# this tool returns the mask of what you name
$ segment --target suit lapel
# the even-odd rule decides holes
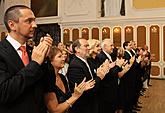
[[[104,56],[104,62],[106,59],[110,60],[107,56],[103,51],[101,51],[103,56]]]
[[[13,63],[17,69],[19,69],[23,67],[24,67],[24,65],[20,57],[17,52],[11,44],[5,39],[2,43],[2,45],[3,49],[6,54],[6,57],[10,57],[7,59],[11,61],[9,62],[13,62]]]
[[[86,62],[84,62],[80,59],[77,57],[76,58],[78,62],[82,68],[86,77],[88,77],[85,79],[89,80],[93,78],[91,76],[89,70],[86,64],[84,63]]]

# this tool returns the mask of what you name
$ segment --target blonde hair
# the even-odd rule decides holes
[[[124,55],[124,49],[121,47],[119,47],[117,51],[117,56],[119,59],[123,57]]]
[[[89,39],[88,42],[90,50],[89,52],[90,56],[93,52],[94,47],[99,44],[100,44],[100,41],[96,39]]]

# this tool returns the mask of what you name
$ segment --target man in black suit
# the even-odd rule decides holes
[[[68,75],[69,85],[72,93],[74,91],[75,83],[79,84],[84,78],[85,77],[86,77],[86,81],[91,80],[89,79],[94,79],[96,83],[94,88],[88,91],[84,92],[82,96],[75,102],[70,110],[71,113],[98,113],[98,100],[97,93],[99,86],[100,81],[103,79],[106,73],[106,72],[109,68],[109,65],[108,68],[103,66],[103,68],[98,68],[96,73],[87,62],[87,57],[89,53],[89,45],[86,39],[76,39],[78,40],[74,41],[72,47],[73,47],[73,51],[75,54],[75,55],[70,64],[68,70],[67,77]]]
[[[121,101],[122,105],[124,108],[124,112],[127,113],[131,113],[129,112],[133,113],[132,109],[133,109],[134,102],[135,98],[135,93],[136,89],[135,91],[136,85],[135,87],[137,74],[136,70],[136,66],[137,64],[135,59],[134,57],[133,64],[127,73],[125,73],[125,74],[121,79],[120,86],[122,93],[123,97]],[[124,56],[123,58],[129,62],[127,63],[131,63],[131,58],[136,56],[134,55],[136,54],[132,54],[131,52],[132,48],[132,45],[130,41],[125,41],[123,44],[123,48],[125,49]]]
[[[116,61],[116,65],[112,68],[110,69],[109,74],[108,72],[102,81],[101,80],[100,88],[100,92],[99,96],[100,102],[100,113],[106,113],[108,110],[108,113],[115,113],[116,109],[117,109],[118,97],[118,72],[122,71],[121,70],[120,66],[124,63],[124,59],[123,61],[118,61],[120,60]],[[100,54],[97,56],[100,62],[100,66],[107,58],[109,61],[110,62],[114,62],[113,60],[117,59],[116,58],[112,58],[112,55],[111,57],[114,48],[114,44],[112,43],[110,39],[104,39],[101,45],[102,46],[102,50]],[[114,56],[116,56],[115,54]]]
[[[28,64],[24,65],[22,58],[23,54],[24,54],[20,49],[21,45],[26,47],[26,41],[31,38],[32,38],[36,27],[37,27],[35,21],[35,17],[33,13],[29,7],[22,5],[15,5],[17,6],[12,6],[6,10],[4,17],[4,22],[7,29],[9,33],[6,39],[1,42],[0,43],[0,98],[0,113],[46,113],[43,96],[44,96],[44,88],[42,78],[45,76],[41,67],[42,62],[43,63],[47,53],[52,43],[52,39],[49,37],[44,37],[44,39],[40,42],[38,46],[34,48],[32,54],[30,50],[27,50],[28,55],[30,55],[26,57],[26,59],[30,58]],[[32,55],[29,54],[31,53]]]

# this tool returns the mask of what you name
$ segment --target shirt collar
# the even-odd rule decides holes
[[[80,57],[76,55],[76,57],[77,57],[83,61],[83,62],[87,63],[87,61],[81,57]]]
[[[110,61],[113,62],[111,57],[110,54],[109,54],[105,51],[103,49],[103,51]]]
[[[132,51],[136,56],[136,53],[134,49],[132,49]]]
[[[130,56],[131,58],[132,56],[132,55],[130,51],[126,50],[125,50]]]
[[[18,50],[21,45],[18,41],[17,41],[8,34],[7,38],[6,38],[9,42],[15,49],[16,50]],[[26,44],[22,45],[26,47]]]

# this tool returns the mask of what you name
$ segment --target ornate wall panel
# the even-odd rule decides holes
[[[79,38],[79,29],[73,29],[72,32],[72,40],[74,41]]]
[[[63,32],[63,42],[65,45],[67,41],[68,42],[70,38],[70,30],[68,29],[64,29]]]
[[[151,61],[158,62],[160,59],[160,55],[159,57],[160,53],[159,49],[160,51],[159,46],[160,46],[159,41],[160,36],[159,35],[159,26],[155,25],[156,26],[151,26],[150,29],[150,51],[152,55],[153,53],[155,58]]]
[[[163,58],[165,62],[165,25],[163,28]]]
[[[115,27],[113,30],[113,42],[116,47],[121,47],[121,28],[119,27]]]
[[[161,75],[160,74],[160,68],[157,66],[152,66],[151,70],[151,74],[155,76]]]
[[[137,47],[144,47],[142,46],[146,45],[146,27],[144,26],[138,26],[137,29]]]
[[[133,27],[129,26],[125,27],[125,31],[124,29],[125,33],[125,41],[129,41],[133,40]]]
[[[92,31],[92,39],[98,39],[99,41],[99,29],[97,28],[93,28]]]
[[[89,29],[87,28],[83,28],[81,32],[82,32],[82,38],[84,38],[88,40],[89,38]]]
[[[106,38],[110,38],[110,28],[108,27],[104,27],[102,30],[102,40],[104,40]]]

